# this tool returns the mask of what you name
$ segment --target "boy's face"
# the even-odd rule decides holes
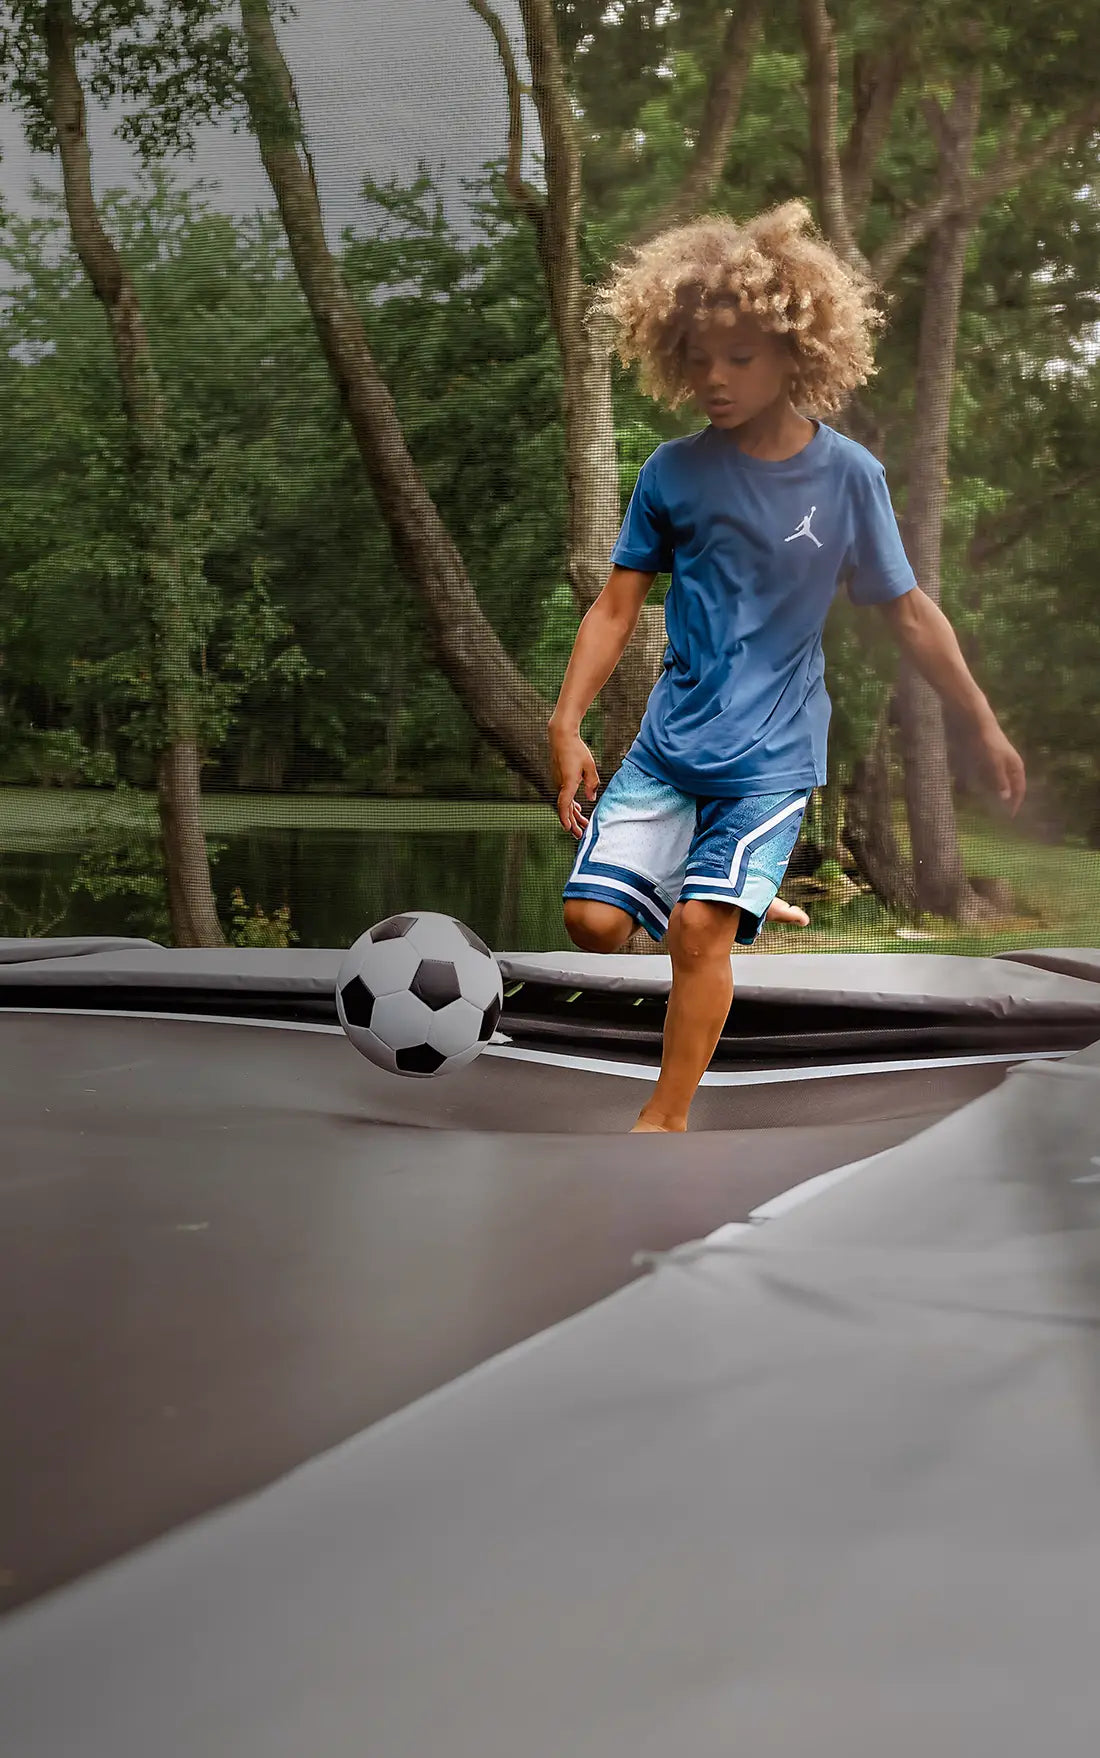
[[[763,328],[752,318],[733,313],[695,322],[685,343],[685,375],[694,398],[715,427],[729,429],[737,428],[788,396],[796,369],[794,357],[784,336]]]

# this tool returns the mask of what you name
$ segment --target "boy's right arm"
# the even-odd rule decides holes
[[[583,779],[592,800],[599,784],[595,762],[579,731],[585,714],[613,672],[631,638],[656,573],[646,573],[614,565],[603,590],[582,619],[555,708],[548,725],[554,777],[558,786],[557,811],[563,827],[579,839],[588,823],[574,797]]]

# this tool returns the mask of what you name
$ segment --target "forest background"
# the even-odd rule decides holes
[[[475,828],[481,801],[554,838],[546,723],[581,615],[604,583],[609,549],[641,462],[661,440],[702,424],[689,408],[670,415],[641,395],[587,315],[592,291],[623,247],[696,212],[746,216],[793,195],[810,201],[824,234],[882,284],[889,316],[874,378],[837,423],[883,458],[917,576],[952,618],[972,668],[1029,766],[1029,804],[1011,831],[985,796],[960,731],[841,594],[825,634],[833,717],[830,786],[816,799],[793,872],[828,943],[880,944],[881,932],[952,936],[957,945],[1064,933],[1100,943],[1100,670],[1097,134],[1100,110],[1090,69],[1098,28],[1087,4],[906,5],[897,0],[740,0],[740,5],[456,0],[436,8],[440,31],[472,14],[485,37],[484,77],[499,92],[500,151],[468,185],[458,220],[442,199],[446,165],[419,160],[395,177],[359,171],[360,213],[331,238],[286,38],[292,10],[260,0],[30,0],[0,5],[0,94],[32,149],[53,155],[57,185],[5,193],[0,251],[0,879],[0,932],[66,931],[71,894],[136,904],[127,920],[181,944],[282,942],[301,927],[299,903],[258,874],[219,896],[214,820],[224,829],[256,822],[255,799],[374,801],[374,836]],[[606,779],[634,733],[663,651],[660,581],[624,662],[585,725]],[[271,198],[242,216],[192,173],[189,147],[213,120],[253,138]],[[143,168],[128,188],[102,186],[91,145],[87,109],[100,104]],[[482,858],[509,884],[557,886],[572,850],[559,828],[550,864],[511,844]],[[6,896],[4,861],[36,849],[67,853],[31,904]],[[363,908],[403,907],[415,851]],[[468,907],[442,866],[429,907]],[[544,912],[526,936],[548,944]]]

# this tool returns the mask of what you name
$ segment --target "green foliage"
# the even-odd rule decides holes
[[[78,731],[72,727],[27,732],[20,748],[19,759],[23,772],[19,778],[27,785],[64,788],[81,787],[100,788],[112,786],[117,781],[117,769],[113,753],[109,750],[90,751],[84,744]]]
[[[86,738],[98,720],[102,737],[117,742],[120,764],[162,747],[165,729],[156,679],[156,622],[145,615],[142,535],[134,516],[125,439],[105,325],[83,282],[57,254],[62,226],[43,193],[44,214],[9,223],[0,242],[14,288],[1,328],[8,352],[9,418],[0,441],[0,529],[6,539],[0,565],[0,628],[6,640],[8,681],[28,680],[30,704],[44,696],[47,714],[68,714]],[[172,491],[177,543],[190,571],[191,589],[182,604],[201,662],[196,688],[200,738],[215,747],[227,737],[242,699],[287,703],[313,673],[269,587],[271,572],[257,528],[257,502],[280,492],[268,420],[255,429],[256,401],[236,375],[236,344],[247,335],[254,348],[275,345],[289,310],[301,325],[300,301],[275,281],[273,302],[261,274],[273,267],[271,224],[234,226],[155,176],[135,197],[107,199],[104,210],[136,277],[154,336],[178,444]],[[262,306],[268,313],[266,326],[249,321]]]
[[[218,0],[70,0],[81,64],[81,78],[91,98],[105,104],[123,94],[141,93],[147,102],[124,113],[118,128],[120,137],[155,157],[185,151],[193,144],[195,125],[232,107],[239,99],[247,63],[233,8]],[[19,107],[30,144],[38,151],[51,152],[55,144],[47,90],[43,0],[6,0],[0,10],[0,93]],[[271,9],[273,17],[286,18],[291,9],[280,0]]]
[[[242,947],[265,948],[286,948],[298,942],[299,936],[291,927],[289,906],[282,905],[269,916],[259,904],[249,906],[240,887],[235,887],[231,895],[232,906],[232,927],[229,938],[231,944]]]
[[[137,192],[104,200],[105,219],[139,285],[177,448],[171,515],[190,569],[197,697],[213,786],[285,785],[400,792],[505,784],[438,670],[344,422],[274,215],[232,220],[203,187],[182,191],[164,165],[206,115],[240,115],[244,65],[236,7],[210,0],[75,5],[90,92],[115,101],[123,136],[139,145],[152,167]],[[972,665],[1068,833],[1100,838],[1100,763],[1091,729],[1097,667],[1097,378],[1091,339],[1100,308],[1100,218],[1093,149],[1062,155],[980,216],[968,265],[952,418],[943,597]],[[110,344],[54,201],[41,193],[33,215],[9,219],[0,247],[8,298],[2,314],[0,474],[0,776],[94,779],[79,751],[145,784],[158,738],[154,636],[142,621],[141,521],[132,501]],[[407,179],[363,182],[368,219],[342,239],[342,259],[414,456],[503,644],[548,696],[560,681],[577,623],[566,580],[561,375],[533,233],[505,194],[499,164],[470,186],[477,233],[461,237],[447,219],[433,178],[422,164]],[[590,279],[673,192],[698,132],[703,91],[730,9],[711,0],[669,7],[656,0],[555,4],[584,149],[583,262]],[[1078,99],[1092,75],[1073,45],[1088,16],[1076,0],[1040,38],[1033,18],[994,0],[963,12],[945,0],[897,16],[869,0],[838,0],[843,130],[850,116],[853,61],[905,33],[913,66],[877,167],[862,243],[871,250],[933,189],[936,151],[926,112],[977,55],[984,83],[978,166],[997,164],[1015,116],[1024,148]],[[743,215],[807,189],[804,61],[795,6],[770,9],[714,207]],[[895,662],[872,617],[840,599],[826,631],[834,776],[842,781],[872,728]],[[927,253],[915,251],[892,284],[891,321],[867,398],[901,510],[912,444],[912,383]],[[35,140],[43,117],[38,7],[0,5],[5,87]],[[660,411],[615,369],[621,497],[657,442],[699,424],[690,411]]]
[[[76,845],[81,851],[71,886],[73,895],[84,892],[97,901],[125,899],[130,904],[134,931],[168,944],[171,938],[167,892],[157,822],[142,810],[142,801],[125,782],[112,793],[88,804],[77,827]]]

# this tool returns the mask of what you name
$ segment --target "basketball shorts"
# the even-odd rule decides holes
[[[785,874],[811,790],[725,799],[707,799],[686,795],[625,759],[597,800],[579,847],[563,898],[585,898],[611,903],[628,912],[656,940],[666,933],[671,912],[677,900],[706,899],[738,906],[741,912],[735,943],[750,946],[756,939]]]

